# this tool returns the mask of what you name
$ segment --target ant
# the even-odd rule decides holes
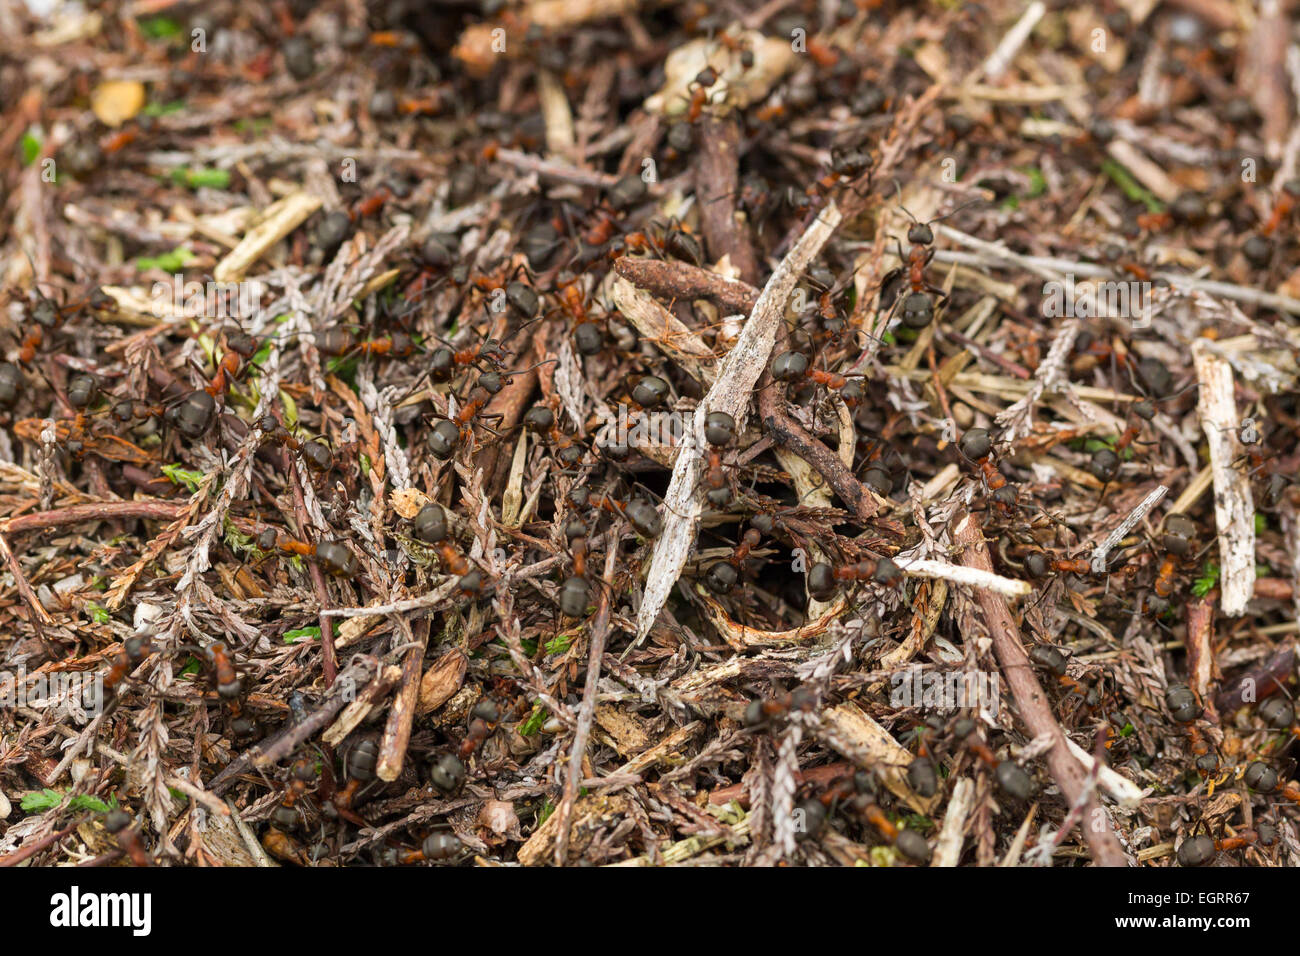
[[[397,332],[386,338],[364,340],[358,341],[354,335],[344,329],[338,328],[315,334],[315,343],[318,349],[326,355],[333,357],[342,357],[354,352],[364,355],[389,356],[396,358],[405,358],[415,354],[417,348],[412,338],[404,333]]]
[[[495,394],[501,391],[505,383],[505,376],[497,372],[487,372],[481,374],[465,405],[458,410],[454,418],[439,420],[429,435],[428,446],[435,458],[444,461],[449,460],[461,444],[472,439],[471,424]]]
[[[380,854],[380,862],[384,865],[409,865],[421,862],[440,862],[454,859],[465,849],[464,844],[455,834],[439,831],[429,835],[423,840],[419,850],[405,851],[393,848],[385,848]]]
[[[1183,514],[1175,513],[1167,516],[1164,523],[1162,542],[1166,554],[1159,567],[1153,585],[1154,592],[1162,601],[1167,601],[1174,591],[1175,585],[1174,577],[1179,567],[1192,551],[1196,540],[1197,530],[1195,523]]]
[[[485,698],[477,703],[471,713],[471,719],[468,730],[457,751],[457,756],[462,762],[467,761],[480,749],[489,736],[494,733],[504,717],[504,713],[499,705],[490,698]]]
[[[477,569],[473,569],[466,558],[461,555],[449,539],[449,526],[445,510],[438,504],[430,502],[422,507],[413,520],[412,525],[413,536],[420,541],[435,547],[442,565],[448,572],[459,576],[458,586],[463,593],[476,594],[482,590],[482,575]]]
[[[711,65],[701,70],[687,88],[689,95],[689,103],[687,111],[687,121],[693,125],[700,119],[705,105],[710,102],[711,89],[719,79],[718,71]]]
[[[209,666],[218,697],[227,704],[230,711],[230,731],[237,739],[246,739],[255,736],[257,729],[257,720],[244,712],[242,701],[245,690],[244,683],[237,670],[232,654],[225,643],[218,641],[206,648],[192,648]]]
[[[224,330],[222,336],[223,352],[212,379],[204,389],[213,398],[223,395],[239,376],[244,367],[256,352],[257,344],[255,339],[240,330]]]
[[[1191,743],[1191,751],[1195,758],[1195,769],[1203,776],[1216,772],[1219,768],[1219,760],[1217,755],[1212,753],[1201,732],[1195,723],[1204,711],[1201,704],[1192,690],[1185,684],[1176,684],[1168,687],[1165,694],[1165,705],[1174,721],[1186,727]]]
[[[116,691],[118,685],[122,684],[132,671],[152,654],[151,636],[147,635],[135,635],[125,640],[119,653],[114,658],[102,681],[103,690]]]
[[[752,527],[744,533],[741,541],[728,557],[709,566],[704,577],[705,585],[716,594],[723,595],[731,592],[739,581],[742,564],[758,546],[761,540],[760,532]]]
[[[490,338],[479,344],[466,349],[456,350],[443,346],[436,349],[430,354],[428,373],[431,379],[436,382],[447,382],[452,378],[457,366],[472,366],[477,368],[480,361],[488,362],[498,370],[504,367],[502,363],[507,353],[499,342]]]
[[[430,771],[430,783],[443,794],[455,793],[463,786],[466,778],[465,761],[469,760],[496,729],[505,716],[497,702],[487,697],[477,703],[471,712],[471,719],[468,731],[455,753],[444,753],[434,763]]]
[[[987,745],[977,731],[976,721],[967,718],[958,719],[954,727],[954,736],[965,743],[966,747],[985,764],[994,770],[995,779],[1003,791],[1017,800],[1028,801],[1037,791],[1037,786],[1031,777],[1017,764],[1012,760],[1000,760]]]
[[[570,617],[579,618],[585,616],[589,598],[589,588],[586,580],[587,528],[580,520],[574,519],[567,524],[565,532],[572,554],[572,574],[564,580],[560,587],[559,602],[561,612]]]
[[[993,503],[1002,512],[1007,512],[1015,505],[1017,498],[1014,488],[1010,487],[1005,476],[993,462],[993,440],[989,431],[981,427],[972,427],[964,433],[958,443],[958,452],[967,460],[974,464],[982,474],[985,487],[990,492]]]
[[[360,574],[361,568],[359,560],[346,546],[339,542],[331,540],[323,540],[314,544],[293,539],[280,538],[274,528],[267,528],[258,536],[257,545],[261,551],[268,552],[278,549],[294,555],[314,558],[320,566],[330,573],[338,577],[352,578]]]
[[[268,441],[298,452],[312,469],[319,472],[328,471],[333,462],[332,451],[323,443],[315,440],[303,442],[291,435],[278,420],[273,413],[268,413],[259,420],[259,427]]]
[[[1260,704],[1257,711],[1260,718],[1269,726],[1275,729],[1288,730],[1295,736],[1300,736],[1300,728],[1296,724],[1296,714],[1294,706],[1286,697],[1268,697]]]
[[[585,356],[592,356],[603,350],[605,342],[604,334],[601,329],[590,316],[585,306],[576,276],[561,283],[557,290],[562,308],[573,320],[573,340],[578,352]]]
[[[634,498],[624,503],[606,494],[591,497],[589,489],[581,487],[572,489],[568,496],[569,504],[576,509],[592,507],[626,518],[637,532],[647,538],[657,538],[662,528],[662,522],[656,507],[641,498]]]
[[[722,467],[722,449],[735,441],[735,420],[730,414],[720,411],[712,411],[705,418],[705,438],[708,443],[706,468],[704,482],[707,488],[706,496],[710,504],[719,508],[727,507],[734,499],[733,491],[726,480]]]
[[[744,726],[752,729],[764,726],[775,718],[783,718],[795,711],[808,712],[816,705],[816,695],[811,689],[800,687],[793,691],[776,695],[769,698],[758,698],[750,701],[745,710],[742,721]]]
[[[928,863],[932,854],[927,841],[915,830],[898,828],[875,801],[877,787],[870,773],[858,771],[853,774],[842,777],[817,796],[801,801],[799,808],[803,810],[807,833],[814,834],[821,829],[832,807],[843,801],[902,855],[913,862],[923,864]]]
[[[1264,450],[1265,442],[1253,429],[1242,428],[1240,437],[1245,449],[1240,461],[1248,466],[1247,475],[1252,478],[1258,475],[1266,478],[1262,493],[1265,505],[1270,508],[1274,508],[1280,503],[1293,482],[1280,470],[1276,452]]]
[[[1103,483],[1103,495],[1106,486],[1118,476],[1122,455],[1134,442],[1141,432],[1143,422],[1152,422],[1156,413],[1156,403],[1150,399],[1143,399],[1131,405],[1127,418],[1126,428],[1116,440],[1113,447],[1102,447],[1093,452],[1088,467],[1089,473]]]
[[[948,214],[923,223],[900,204],[901,208],[913,222],[907,231],[908,251],[904,254],[901,245],[895,240],[898,257],[904,264],[909,294],[901,299],[902,321],[907,328],[918,330],[923,329],[933,322],[937,308],[947,297],[943,290],[928,282],[925,275],[926,268],[937,253],[933,246],[935,238],[931,225],[953,215],[965,206],[959,207]],[[886,277],[883,284],[889,282],[898,271]]]
[[[822,562],[814,564],[808,572],[807,585],[810,596],[819,601],[829,601],[836,592],[839,581],[867,581],[887,587],[894,587],[902,580],[903,571],[889,556],[878,559],[869,559],[853,564],[837,566]]]
[[[801,352],[791,350],[780,353],[772,362],[770,369],[773,380],[789,383],[804,378],[822,385],[831,390],[838,390],[845,404],[850,408],[856,408],[863,400],[865,396],[862,379],[858,378],[851,379],[822,369],[810,368],[808,358]]]
[[[394,193],[387,185],[381,185],[372,193],[358,200],[348,213],[349,219],[354,223],[378,214],[387,202],[395,197]]]
[[[1094,686],[1084,684],[1067,674],[1068,658],[1059,648],[1049,644],[1036,644],[1029,650],[1028,655],[1031,662],[1056,677],[1059,683],[1086,708],[1096,707],[1101,701],[1100,691]]]
[[[313,789],[318,777],[316,762],[310,758],[305,757],[297,759],[290,769],[289,779],[279,803],[271,813],[271,822],[284,829],[292,829],[298,825],[302,814],[301,803],[309,790]]]
[[[527,266],[521,261],[508,273],[502,276],[479,275],[468,280],[470,285],[497,298],[492,310],[500,312],[505,306],[525,321],[531,321],[537,318],[541,309],[541,298],[533,286],[516,278],[521,272],[527,277],[528,273]]]
[[[131,827],[132,817],[127,811],[116,809],[105,814],[103,823],[107,831],[114,834],[122,848],[135,866],[148,867],[153,865],[152,860],[142,844],[139,832]]]
[[[585,447],[562,431],[557,425],[555,411],[545,405],[536,405],[529,409],[522,421],[522,426],[536,434],[547,435],[556,448],[556,455],[564,466],[574,465],[581,461],[585,453]]]
[[[88,306],[98,309],[116,306],[115,302],[98,287],[94,288],[84,299],[62,306],[33,286],[35,301],[29,306],[28,313],[30,321],[19,346],[18,363],[25,366],[31,365],[39,348],[44,344],[46,333],[56,330],[69,314],[73,314]]]
[[[844,182],[852,181],[870,169],[872,162],[870,154],[860,150],[837,150],[833,150],[828,172],[808,187],[806,191],[808,196],[824,199],[832,189]]]
[[[1177,849],[1176,856],[1179,865],[1186,867],[1202,867],[1212,862],[1217,853],[1242,849],[1251,846],[1272,847],[1278,840],[1278,831],[1272,824],[1260,823],[1256,828],[1241,831],[1235,836],[1224,839],[1216,839],[1206,834],[1195,835],[1184,840]]]
[[[366,826],[365,822],[351,811],[360,789],[374,779],[379,755],[379,743],[374,737],[366,736],[356,739],[343,755],[343,770],[346,781],[343,788],[333,794],[326,813],[332,813],[359,826]]]
[[[1262,228],[1263,235],[1271,236],[1291,214],[1300,202],[1300,179],[1291,179],[1284,183],[1269,218]]]

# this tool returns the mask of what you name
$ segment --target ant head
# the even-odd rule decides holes
[[[929,224],[916,222],[908,228],[907,236],[908,242],[914,245],[931,245],[934,241],[934,234]]]

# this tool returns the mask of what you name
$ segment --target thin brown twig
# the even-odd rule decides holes
[[[579,710],[561,804],[557,812],[561,813],[555,851],[556,866],[565,866],[572,821],[572,809],[583,776],[582,765],[594,717],[602,659],[609,632],[612,584],[617,555],[617,551],[613,548],[607,553],[603,576],[606,587],[601,588],[596,615],[592,622],[588,663],[584,685],[583,698]]]
[[[1040,684],[1024,649],[1019,631],[1004,597],[992,591],[977,587],[975,597],[983,612],[993,643],[993,649],[1027,729],[1033,737],[1048,736],[1053,742],[1046,756],[1049,769],[1070,805],[1080,801],[1086,789],[1087,775],[1082,765],[1070,754],[1063,731],[1052,712],[1049,699]],[[1082,830],[1095,862],[1101,866],[1126,867],[1127,860],[1113,829],[1110,819],[1097,803],[1095,795],[1089,795],[1084,802],[1083,818],[1089,821]],[[967,566],[990,572],[993,568],[979,521],[973,513],[967,513],[957,520],[953,535],[955,544],[962,549],[961,560]]]

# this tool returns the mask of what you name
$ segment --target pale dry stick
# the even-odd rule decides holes
[[[356,617],[401,614],[434,607],[449,599],[458,589],[458,580],[452,575],[437,589],[419,597],[390,602],[386,604],[363,607],[339,608],[322,608],[320,615],[326,618],[337,617],[352,618]]]
[[[331,624],[324,612],[329,603],[329,592],[321,569],[317,561],[309,561],[307,567],[321,609],[318,616],[321,633],[323,679],[327,688],[332,684],[336,675],[336,664],[334,638]],[[281,453],[285,469],[292,478],[291,484],[296,518],[303,533],[313,525],[305,499],[304,487],[293,457],[285,448]]]
[[[407,652],[402,668],[398,689],[391,706],[387,722],[381,739],[379,755],[376,766],[376,777],[389,783],[396,780],[401,772],[409,742],[418,700],[421,673],[420,666],[426,650],[431,629],[431,620],[427,617],[417,622],[418,634],[414,633],[408,619],[399,616],[395,622],[414,644]]]
[[[1035,0],[1027,8],[1015,25],[1006,33],[992,54],[979,68],[976,75],[994,82],[1002,77],[1047,10],[1046,5],[1040,0]]]
[[[934,261],[985,267],[996,264],[1021,268],[1047,279],[1062,280],[1067,275],[1085,278],[1117,278],[1116,270],[1087,262],[1051,257],[1026,256],[1012,251],[998,244],[979,239],[940,223],[937,228],[940,234],[978,252],[971,253],[949,250],[937,250]],[[1186,292],[1198,291],[1218,297],[1261,306],[1268,309],[1300,315],[1300,299],[1243,286],[1158,270],[1152,277],[1167,280],[1175,290]]]
[[[219,798],[193,782],[178,775],[170,775],[166,777],[167,785],[187,794],[193,801],[204,806],[218,815],[224,817],[229,817],[231,812],[228,806]]]
[[[602,660],[609,631],[610,607],[610,587],[600,588],[597,611],[591,627],[589,655],[582,699],[570,754],[563,796],[557,813],[562,814],[559,819],[555,850],[556,866],[565,866],[572,820],[572,808],[578,794],[579,783],[583,776],[582,764],[594,718]],[[607,554],[603,575],[604,582],[608,585],[612,581],[619,550],[611,547]]]
[[[974,806],[975,787],[973,781],[968,777],[963,777],[956,782],[949,800],[940,833],[936,841],[931,867],[941,868],[958,866],[963,843],[963,836],[966,820]]]
[[[1110,767],[1103,763],[1097,777],[1098,786],[1109,796],[1126,809],[1132,809],[1138,806],[1143,799],[1144,793],[1142,789]],[[1096,759],[1067,736],[1066,742],[1070,751],[1087,770],[1091,771]]]
[[[1203,340],[1197,339],[1192,346],[1193,360],[1199,383],[1198,412],[1210,452],[1210,465],[1213,474],[1215,515],[1220,557],[1220,589],[1223,614],[1241,616],[1253,594],[1255,575],[1255,511],[1249,476],[1232,464],[1238,453],[1236,437],[1241,424],[1235,404],[1233,375],[1231,365],[1207,348]]]
[[[627,652],[642,644],[678,579],[689,555],[703,501],[700,485],[704,419],[712,411],[724,411],[733,417],[738,428],[743,429],[754,386],[765,368],[790,294],[799,278],[829,240],[843,217],[833,199],[803,234],[771,276],[731,351],[722,359],[715,382],[696,410],[689,440],[677,458],[664,500],[665,520],[647,572],[647,584],[637,616],[637,636]]]
[[[975,597],[982,610],[993,644],[993,649],[1027,729],[1032,736],[1049,735],[1054,743],[1046,758],[1050,771],[1070,804],[1085,796],[1086,774],[1082,765],[1069,751],[1067,739],[1052,713],[1049,699],[1038,680],[1024,649],[1019,630],[1005,600],[999,594],[983,589],[976,589]],[[964,564],[992,572],[992,563],[979,522],[974,515],[969,513],[958,520],[953,536],[955,544],[963,549],[961,557]],[[1126,866],[1126,857],[1107,817],[1103,827],[1085,826],[1083,832],[1095,862],[1101,866]],[[1094,797],[1087,795],[1085,807],[1087,818],[1093,821],[1103,819],[1092,814],[1099,808]]]
[[[267,209],[260,223],[247,233],[236,247],[214,267],[213,276],[217,282],[227,282],[240,280],[251,266],[267,251],[278,242],[287,236],[320,207],[322,200],[305,192],[298,192],[275,203]]]
[[[943,580],[964,586],[990,589],[1009,598],[1023,597],[1033,592],[1033,587],[1027,582],[1012,579],[990,572],[985,572],[975,568],[929,559],[918,559],[907,561],[899,561],[898,566],[905,574],[918,577]]]
[[[1281,515],[1281,522],[1291,561],[1290,576],[1295,613],[1295,617],[1300,621],[1300,516],[1294,503],[1284,498]]]
[[[1169,492],[1165,485],[1159,485],[1141,501],[1091,554],[1091,569],[1093,574],[1101,574],[1105,571],[1107,557],[1111,551],[1146,515]]]
[[[335,721],[321,736],[322,742],[328,746],[338,746],[365,718],[401,679],[402,668],[392,664],[383,667],[355,700],[349,703]]]

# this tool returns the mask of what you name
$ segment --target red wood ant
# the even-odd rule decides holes
[[[545,405],[535,405],[526,412],[522,421],[523,426],[534,433],[547,435],[556,448],[556,456],[563,465],[568,466],[574,465],[581,461],[585,453],[584,446],[562,431],[557,425],[555,412]]]
[[[140,838],[139,832],[131,827],[132,817],[127,811],[114,809],[105,814],[103,823],[108,832],[115,834],[120,845],[135,866],[150,867],[153,863]]]
[[[309,790],[314,788],[318,775],[315,760],[304,757],[295,761],[290,769],[289,780],[279,803],[272,812],[271,819],[274,824],[285,829],[294,828],[300,822],[302,811],[300,805]]]
[[[735,420],[730,414],[720,411],[714,411],[707,414],[705,421],[705,438],[708,443],[706,467],[704,478],[707,499],[713,507],[724,508],[735,498],[722,469],[722,448],[735,441]]]
[[[1181,514],[1170,514],[1165,518],[1162,542],[1166,553],[1157,572],[1153,586],[1156,596],[1167,601],[1175,589],[1175,575],[1179,567],[1191,552],[1197,535],[1196,525],[1192,520]]]
[[[900,245],[896,243],[899,259],[905,263],[909,293],[902,301],[902,323],[910,329],[923,329],[933,321],[937,305],[947,298],[943,290],[928,282],[925,273],[926,268],[933,259],[936,251],[933,246],[935,237],[931,225],[950,217],[973,203],[968,203],[947,214],[922,223],[904,207],[900,207],[912,221],[907,233],[909,248],[905,256]],[[936,293],[939,297],[938,301],[933,297]]]
[[[1237,850],[1256,845],[1266,847],[1272,846],[1278,841],[1278,832],[1272,824],[1260,823],[1254,830],[1249,829],[1238,832],[1236,836],[1222,839],[1216,839],[1206,834],[1202,834],[1189,837],[1182,842],[1177,849],[1176,856],[1179,865],[1186,867],[1197,867],[1204,866],[1212,862],[1218,852]]]
[[[744,562],[761,541],[761,535],[755,528],[749,528],[744,534],[741,541],[728,557],[709,566],[704,575],[704,583],[713,592],[720,595],[730,593],[738,582],[740,577],[740,570]]]
[[[417,348],[410,336],[400,332],[394,333],[386,338],[362,340],[358,341],[354,335],[344,329],[338,328],[315,334],[315,344],[322,353],[330,356],[341,357],[353,352],[363,355],[405,358],[415,354]]]
[[[887,557],[869,559],[853,564],[837,566],[822,562],[814,564],[809,570],[807,578],[808,593],[817,601],[827,601],[837,592],[839,582],[850,581],[867,581],[891,588],[901,581],[904,573],[893,560]]]
[[[123,642],[121,650],[113,659],[109,669],[102,680],[103,689],[114,691],[129,675],[137,667],[153,652],[150,635],[134,635]]]
[[[559,604],[561,612],[567,616],[577,618],[585,616],[589,599],[589,588],[586,580],[587,532],[586,526],[578,519],[569,522],[565,530],[572,555],[572,574],[562,582],[559,593]]]
[[[717,70],[711,66],[705,66],[688,86],[689,102],[687,113],[687,121],[693,124],[700,119],[705,105],[710,102],[710,90],[715,84],[719,77]]]
[[[773,379],[783,382],[792,382],[804,378],[822,385],[831,390],[838,390],[846,405],[855,409],[863,400],[865,396],[862,379],[858,378],[849,378],[822,369],[810,368],[807,357],[801,352],[791,350],[780,353],[773,361],[770,368]]]
[[[961,718],[954,726],[954,734],[957,739],[962,740],[971,752],[994,771],[995,778],[1000,787],[1009,795],[1018,800],[1025,801],[1031,798],[1037,790],[1037,786],[1031,777],[1017,764],[1012,760],[1000,760],[978,734],[975,721],[968,718]]]
[[[298,452],[311,469],[320,472],[328,471],[333,462],[332,452],[324,443],[317,441],[301,441],[289,433],[280,423],[273,413],[268,413],[260,419],[258,424],[266,440]]]
[[[1187,685],[1175,684],[1168,687],[1165,694],[1165,704],[1174,721],[1186,727],[1191,741],[1191,752],[1196,758],[1195,765],[1197,772],[1203,775],[1216,772],[1219,766],[1218,756],[1211,752],[1195,722],[1201,716],[1203,709],[1197,697]]]
[[[1017,496],[1014,489],[1008,486],[1007,479],[993,462],[993,439],[988,430],[981,427],[975,427],[967,430],[958,442],[958,450],[964,458],[976,465],[982,475],[985,486],[990,493],[993,503],[1000,511],[1007,512],[1016,505]]]
[[[482,590],[482,575],[477,569],[473,569],[466,558],[462,556],[449,539],[449,526],[444,509],[438,504],[431,502],[424,505],[413,520],[412,531],[415,538],[434,547],[438,552],[442,565],[448,572],[460,576],[458,586],[464,593],[477,594]]]
[[[580,487],[571,490],[568,497],[570,505],[576,509],[592,507],[626,518],[636,531],[647,538],[656,538],[662,529],[662,522],[655,507],[641,498],[633,498],[626,502],[621,502],[608,495],[591,496],[588,488]]]
[[[385,865],[409,865],[421,862],[443,862],[454,859],[464,851],[465,847],[459,838],[452,833],[438,831],[423,839],[419,850],[405,851],[387,847],[380,855],[380,861]]]
[[[276,529],[268,528],[260,534],[257,543],[260,550],[267,552],[278,549],[294,555],[313,558],[328,572],[339,577],[356,577],[361,571],[360,562],[352,552],[340,542],[329,540],[312,543],[278,537]]]
[[[1300,201],[1300,179],[1287,180],[1283,185],[1271,214],[1261,231],[1266,236],[1271,236],[1292,213]]]
[[[769,698],[758,698],[749,702],[744,713],[742,721],[747,728],[757,728],[765,725],[775,718],[784,717],[794,711],[809,712],[816,704],[816,695],[811,689],[800,687],[793,691],[776,695]]]

